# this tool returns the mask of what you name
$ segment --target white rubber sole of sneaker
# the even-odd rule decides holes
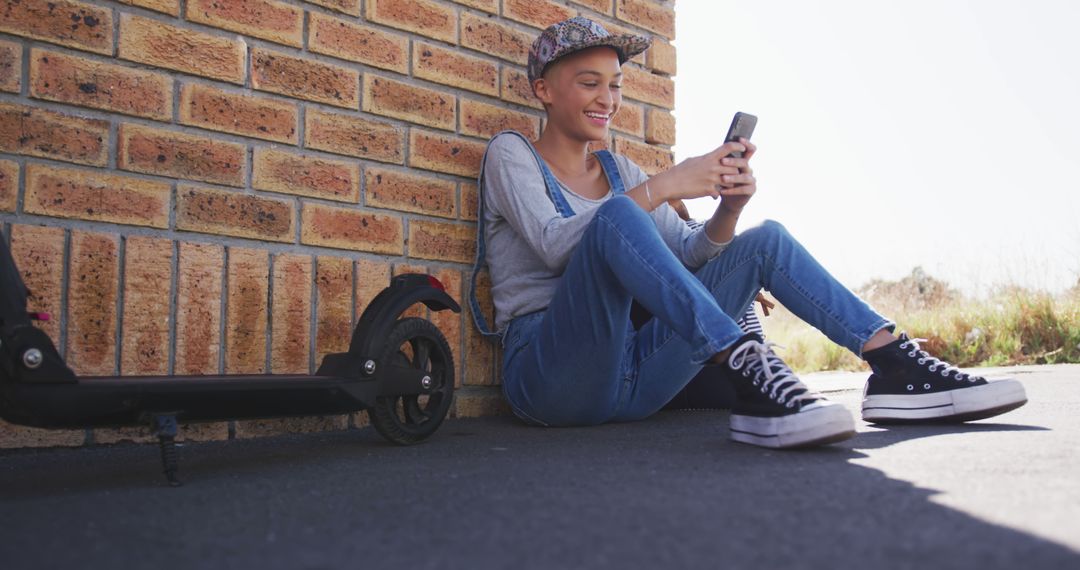
[[[829,403],[799,413],[780,417],[763,417],[739,415],[733,414],[730,419],[730,436],[733,441],[771,448],[785,448],[806,447],[829,444],[849,439],[855,435],[854,421],[851,414],[841,404]]]
[[[871,395],[864,398],[862,406],[862,416],[865,421],[876,423],[947,422],[958,422],[989,418],[1017,408],[1028,402],[1022,383],[1012,379],[991,380],[988,384],[935,393],[916,395]]]

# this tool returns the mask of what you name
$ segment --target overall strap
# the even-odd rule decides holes
[[[476,328],[485,336],[499,336],[497,332],[491,329],[481,311],[476,292],[476,284],[479,273],[486,265],[486,246],[484,234],[484,173],[490,144],[483,155],[478,178],[478,198],[476,255],[469,286],[469,305]],[[576,215],[561,190],[554,176],[528,139],[518,132],[506,130],[496,134],[493,138],[506,134],[517,136],[524,141],[532,153],[542,174],[547,192],[558,213],[564,218]],[[604,166],[605,174],[609,167]],[[617,170],[615,176],[618,177]]]
[[[611,191],[615,195],[623,194],[626,190],[620,174],[614,157],[607,149],[602,149],[593,153],[598,159],[607,178]]]

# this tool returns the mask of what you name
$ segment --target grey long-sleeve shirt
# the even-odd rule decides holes
[[[614,196],[611,192],[598,200],[585,199],[560,183],[560,188],[576,214],[565,219],[557,212],[546,191],[542,173],[527,143],[518,136],[500,135],[490,141],[484,172],[483,194],[486,249],[486,260],[490,269],[497,330],[503,331],[512,318],[546,308],[550,302],[565,268],[585,229],[600,205]],[[722,251],[727,244],[717,244],[709,239],[702,228],[691,229],[666,202],[650,214],[662,239],[681,262],[694,270]],[[642,184],[648,177],[637,165],[623,156],[614,155],[626,190]]]

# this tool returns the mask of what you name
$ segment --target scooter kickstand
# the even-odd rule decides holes
[[[171,414],[153,415],[151,422],[151,428],[154,435],[158,438],[159,442],[164,472],[170,486],[177,487],[183,485],[176,475],[178,468],[178,455],[175,443],[178,428],[175,414]]]

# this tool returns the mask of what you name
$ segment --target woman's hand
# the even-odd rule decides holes
[[[756,147],[745,138],[741,138],[740,143],[746,147],[742,158],[726,157],[721,159],[721,164],[726,167],[738,168],[736,173],[723,175],[719,194],[721,198],[721,203],[719,207],[724,209],[733,214],[740,214],[745,206],[756,192],[756,179],[753,175],[753,171],[748,163],[756,151]]]
[[[761,307],[763,313],[767,318],[770,314],[770,312],[776,305],[766,297],[760,291],[756,296],[755,301],[759,303]]]
[[[748,147],[742,142],[727,143],[704,155],[687,159],[665,172],[652,177],[649,181],[651,194],[659,201],[690,199],[706,196],[716,198],[723,195],[726,189],[734,189],[743,178],[735,179],[729,182],[724,179],[730,176],[741,176],[738,164],[722,162],[733,152],[748,152]]]
[[[736,172],[723,174],[718,192],[722,201],[705,227],[707,234],[712,241],[725,244],[733,238],[738,219],[745,206],[756,191],[756,180],[748,163],[756,151],[756,147],[744,138],[740,138],[740,144],[745,149],[741,158],[726,156],[722,157],[720,163],[726,168],[734,168]]]

